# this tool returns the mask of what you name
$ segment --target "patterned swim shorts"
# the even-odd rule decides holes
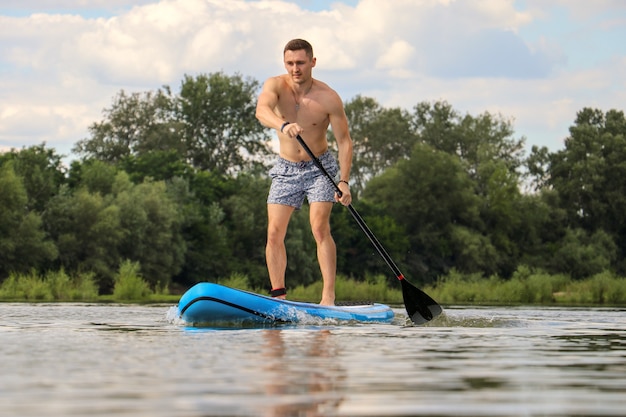
[[[321,170],[316,166],[314,161],[292,162],[279,157],[277,162],[269,172],[272,181],[267,202],[269,204],[278,204],[291,206],[300,209],[306,196],[309,203],[316,202],[334,202],[335,188]],[[333,179],[339,171],[337,162],[332,154],[328,151],[317,157]]]

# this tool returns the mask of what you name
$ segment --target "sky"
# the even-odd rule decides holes
[[[311,41],[317,61],[313,76],[332,86],[346,102],[358,95],[373,98],[384,107],[400,107],[411,111],[418,102],[446,101],[461,115],[497,114],[512,122],[515,138],[525,138],[528,152],[533,145],[544,146],[553,152],[564,148],[564,142],[579,110],[587,108],[626,110],[626,0],[167,0],[0,0],[0,152],[44,143],[69,159],[78,158],[70,152],[78,140],[89,138],[89,126],[104,119],[103,112],[122,89],[127,93],[154,91],[166,85],[177,93],[184,76],[219,72],[253,78],[262,83],[266,78],[283,73],[282,52],[285,42],[296,37]]]

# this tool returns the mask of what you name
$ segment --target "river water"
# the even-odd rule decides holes
[[[42,304],[0,303],[0,416],[328,416],[626,416],[626,308],[549,308],[493,307],[477,308],[447,307],[443,315],[421,328],[407,324],[403,309],[395,309],[397,317],[393,324],[352,324],[312,323],[294,327],[231,329],[191,328],[176,320],[172,305]]]

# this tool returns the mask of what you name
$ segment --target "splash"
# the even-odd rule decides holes
[[[178,308],[178,306],[171,306],[166,313],[166,321],[171,324],[179,325],[183,325],[187,324],[180,316]]]

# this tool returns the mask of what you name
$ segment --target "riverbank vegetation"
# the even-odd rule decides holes
[[[80,158],[67,163],[64,156],[43,144],[0,154],[0,282],[3,299],[46,300],[132,300],[170,299],[200,281],[215,282],[245,275],[248,288],[265,293],[268,280],[265,264],[266,205],[274,132],[260,126],[253,113],[260,83],[252,79],[216,73],[184,77],[177,92],[166,86],[153,92],[117,94],[101,120],[89,125],[89,136],[77,142],[72,150]],[[576,113],[561,150],[533,147],[527,156],[524,137],[516,137],[511,119],[485,112],[479,115],[461,114],[446,102],[419,102],[411,109],[385,108],[372,98],[358,96],[344,103],[354,142],[354,157],[350,183],[354,206],[407,277],[441,303],[623,303],[623,278],[626,272],[626,120],[623,111],[585,108]],[[359,298],[390,302],[402,301],[399,290],[387,267],[345,208],[336,204],[330,221],[337,246],[338,299]],[[321,280],[306,205],[293,215],[286,241],[288,256],[287,281],[291,296],[316,301]],[[330,131],[331,152],[337,151]]]
[[[454,271],[439,280],[435,285],[424,288],[427,293],[445,305],[518,305],[617,306],[626,304],[626,278],[614,276],[608,273],[601,273],[586,279],[574,280],[564,275],[551,275],[531,272],[528,268],[521,268],[509,279],[505,280],[494,276],[487,279],[474,275],[463,275]],[[35,273],[12,275],[0,285],[0,301],[57,302],[124,302],[147,303],[176,303],[181,294],[171,294],[167,289],[151,290],[147,281],[142,278],[138,264],[126,260],[116,276],[113,294],[100,296],[92,274],[69,276],[63,271],[49,273],[41,277]],[[377,275],[360,281],[340,276],[336,283],[337,302],[378,302],[396,305],[403,304],[401,287],[388,282],[388,277]],[[308,285],[301,285],[289,290],[289,299],[310,302],[318,302],[323,285],[319,281]],[[234,274],[218,283],[231,287],[263,294],[265,290],[251,285],[247,275]]]

